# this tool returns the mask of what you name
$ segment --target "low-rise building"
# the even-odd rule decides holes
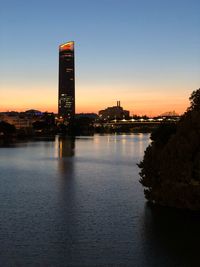
[[[104,110],[100,110],[99,113],[99,117],[104,120],[112,120],[116,119],[119,120],[123,119],[127,119],[129,118],[129,114],[130,112],[126,110],[123,109],[120,105],[120,101],[117,101],[117,106],[115,106],[109,107]]]
[[[33,123],[32,119],[24,117],[21,117],[17,115],[13,116],[5,115],[3,115],[1,119],[6,122],[15,126],[17,128],[15,129],[28,128],[32,127],[32,123]]]

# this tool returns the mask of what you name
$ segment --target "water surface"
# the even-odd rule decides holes
[[[198,243],[200,236],[199,224],[200,220],[198,216],[172,210],[156,208],[152,209],[145,204],[142,187],[139,183],[139,179],[137,163],[142,159],[145,148],[150,143],[148,134],[133,134],[131,135],[111,135],[88,137],[81,137],[74,139],[58,139],[48,142],[43,141],[22,143],[11,147],[0,148],[0,266],[151,266],[198,266]]]

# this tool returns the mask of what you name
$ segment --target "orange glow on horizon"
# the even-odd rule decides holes
[[[77,85],[76,92],[76,113],[98,113],[99,111],[111,106],[116,106],[117,99],[121,101],[121,105],[125,110],[129,110],[131,114],[153,116],[159,115],[166,112],[173,111],[179,114],[184,113],[189,105],[189,101],[188,98],[192,91],[185,90],[184,93],[178,88],[176,88],[172,91],[167,90],[163,91],[157,89],[147,88],[148,89],[140,88],[128,88],[125,90],[121,90],[121,87],[110,88],[106,85],[92,85],[84,84],[83,86]],[[5,89],[1,90],[0,95],[1,102],[0,111],[23,111],[33,109],[57,113],[58,112],[57,103],[58,99],[57,84],[42,84],[36,87],[33,83],[27,90],[26,84],[17,86],[11,85]]]
[[[160,115],[160,114],[171,111],[174,111],[180,115],[184,113],[189,105],[190,104],[186,102],[174,107],[174,106],[169,104],[169,105],[166,104],[165,106],[161,105],[160,107],[154,107],[152,106],[147,108],[135,105],[134,104],[130,106],[125,103],[121,106],[126,110],[130,110],[130,116],[135,115],[140,115],[138,116],[146,115],[151,117]],[[58,111],[58,109],[56,105],[50,105],[52,104],[46,105],[36,104],[34,105],[11,105],[3,106],[0,108],[0,112],[11,111],[15,111],[22,112],[31,109],[39,110],[43,112],[52,112],[56,114]],[[91,105],[78,105],[78,102],[76,105],[76,113],[97,113],[101,110],[105,109],[109,106],[114,106],[117,104],[113,103],[110,105],[106,105],[102,106],[97,104]]]

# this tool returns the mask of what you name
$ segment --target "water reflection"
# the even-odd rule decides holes
[[[66,177],[71,177],[73,174],[73,169],[74,161],[72,158],[74,157],[75,153],[75,138],[71,137],[72,138],[64,137],[58,137],[58,141],[57,139],[58,145],[58,159],[59,157],[58,164],[58,169],[61,174]]]
[[[59,135],[58,140],[58,144],[59,158],[71,157],[74,156],[75,144],[75,137],[60,137]]]
[[[149,262],[148,266],[197,266],[198,264],[199,245],[200,233],[199,222],[200,224],[200,215],[179,210],[161,207],[151,207],[147,204],[145,208],[144,217],[144,254],[146,257],[146,262]],[[149,253],[151,247],[151,254]]]
[[[200,216],[163,208],[144,206],[143,188],[139,183],[138,168],[136,164],[141,160],[145,149],[149,142],[149,134],[134,134],[125,136],[116,135],[106,136],[95,135],[93,138],[81,137],[74,139],[57,137],[55,142],[30,142],[26,147],[14,148],[0,148],[0,201],[1,205],[0,214],[0,266],[123,266],[159,267],[188,266],[198,266],[198,242],[200,238]]]

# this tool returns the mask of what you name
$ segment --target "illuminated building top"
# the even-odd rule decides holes
[[[74,51],[74,42],[72,41],[68,42],[67,42],[59,46],[59,50],[60,52],[63,51]]]

